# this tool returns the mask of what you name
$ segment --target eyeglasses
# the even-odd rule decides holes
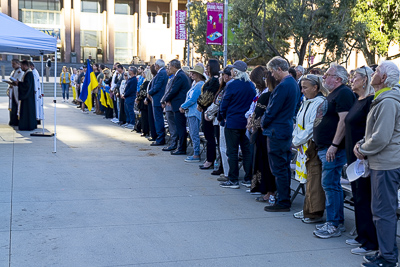
[[[334,75],[326,73],[324,74],[324,78],[327,77],[333,76],[332,77],[334,76],[339,77],[336,75]]]

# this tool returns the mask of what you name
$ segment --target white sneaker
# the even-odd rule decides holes
[[[300,211],[293,214],[294,218],[299,219],[303,219],[304,218],[303,211],[303,210]]]
[[[121,127],[125,127],[129,124],[128,123],[124,123],[126,124],[121,125]]]
[[[356,246],[361,246],[361,243],[360,243],[354,239],[348,239],[345,241],[347,245]]]
[[[134,125],[130,124],[125,125],[124,127],[129,129],[133,129]]]
[[[366,255],[370,255],[376,253],[376,250],[368,250],[364,248],[360,247],[355,248],[351,249],[351,253],[357,255],[362,255],[362,256]]]

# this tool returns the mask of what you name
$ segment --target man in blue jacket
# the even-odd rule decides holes
[[[169,64],[169,69],[171,74],[174,74],[173,80],[171,82],[171,88],[169,93],[165,97],[166,105],[170,105],[174,114],[175,121],[178,138],[178,147],[175,151],[171,151],[171,155],[182,155],[186,154],[187,142],[186,122],[186,118],[184,114],[179,111],[180,106],[184,103],[186,99],[186,95],[191,86],[190,81],[188,77],[181,68],[181,64],[179,60],[173,59]]]
[[[135,124],[135,120],[134,105],[136,97],[137,88],[137,84],[138,82],[136,77],[137,73],[137,68],[133,66],[130,66],[128,70],[129,74],[129,78],[126,85],[124,94],[121,97],[126,100],[125,101],[125,109],[126,117],[128,125],[127,124],[126,128],[133,129]]]
[[[290,151],[292,136],[295,110],[298,103],[299,95],[299,88],[297,82],[288,72],[289,68],[287,61],[280,57],[275,57],[268,62],[267,67],[269,71],[271,71],[273,76],[279,83],[272,93],[262,123],[263,135],[267,136],[267,147],[271,171],[276,179],[276,183],[278,196],[275,205],[271,206],[266,206],[264,210],[270,212],[277,212],[290,211],[291,204],[290,197],[291,169],[290,171],[291,149]]]
[[[164,122],[163,109],[160,102],[165,92],[165,88],[167,84],[168,80],[168,76],[165,67],[165,63],[162,59],[158,59],[155,64],[155,68],[157,72],[156,76],[154,77],[154,81],[152,82],[152,86],[148,92],[149,98],[152,98],[153,111],[156,129],[157,137],[156,141],[151,144],[151,146],[161,146],[165,144],[165,131]]]
[[[225,125],[225,134],[229,169],[228,178],[229,180],[220,184],[221,187],[228,188],[237,189],[240,187],[238,182],[239,174],[238,160],[239,144],[241,148],[243,157],[243,165],[245,173],[244,182],[251,181],[252,171],[252,154],[250,148],[250,141],[246,135],[246,129],[247,121],[245,114],[248,110],[256,94],[255,88],[248,75],[246,72],[247,68],[247,64],[242,61],[236,61],[232,67],[232,71],[233,81],[229,83],[220,106],[219,115],[223,118]]]

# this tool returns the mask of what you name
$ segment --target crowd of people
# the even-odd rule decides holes
[[[344,231],[344,197],[341,182],[343,167],[358,163],[363,165],[364,171],[351,184],[354,204],[357,238],[345,240],[348,245],[354,246],[350,253],[365,256],[363,266],[397,266],[398,252],[396,240],[397,224],[398,190],[400,179],[400,162],[397,157],[400,152],[400,70],[392,61],[384,61],[378,66],[363,66],[349,73],[343,66],[333,63],[323,74],[317,70],[306,71],[302,66],[290,67],[285,59],[275,56],[265,66],[257,66],[250,72],[246,63],[239,60],[222,68],[218,60],[210,59],[205,66],[199,62],[193,69],[181,66],[181,61],[174,59],[167,64],[160,58],[155,63],[147,68],[130,66],[127,71],[120,63],[115,63],[111,71],[103,65],[93,64],[93,69],[99,85],[92,93],[95,112],[114,123],[136,131],[151,142],[150,146],[158,146],[172,155],[187,155],[189,142],[193,147],[193,153],[185,158],[185,163],[199,162],[201,170],[212,170],[212,175],[217,175],[221,187],[235,189],[245,186],[249,194],[260,195],[254,200],[265,203],[265,212],[289,212],[291,207],[291,160],[295,161],[294,177],[301,183],[306,183],[305,197],[302,211],[294,213],[294,217],[307,224],[314,223],[316,228],[312,234],[323,239],[341,236]],[[63,69],[60,79],[64,102],[69,100],[69,84],[73,90],[73,102],[86,113],[85,105],[79,99],[81,87],[85,79],[86,65],[68,75],[68,68]],[[205,160],[201,160],[202,142],[206,148]],[[11,110],[9,123],[14,124],[15,115]],[[240,184],[240,166],[243,166],[244,176]],[[10,98],[10,104],[16,105],[14,98]]]

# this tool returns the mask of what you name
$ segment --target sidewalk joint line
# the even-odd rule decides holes
[[[11,189],[10,196],[10,218],[9,237],[9,262],[8,266],[11,267],[11,257],[12,251],[11,247],[12,243],[12,227],[13,207],[13,185],[14,171],[15,151],[15,131],[13,131],[12,148],[12,161],[11,168],[12,166],[11,175],[11,186],[10,191]]]

